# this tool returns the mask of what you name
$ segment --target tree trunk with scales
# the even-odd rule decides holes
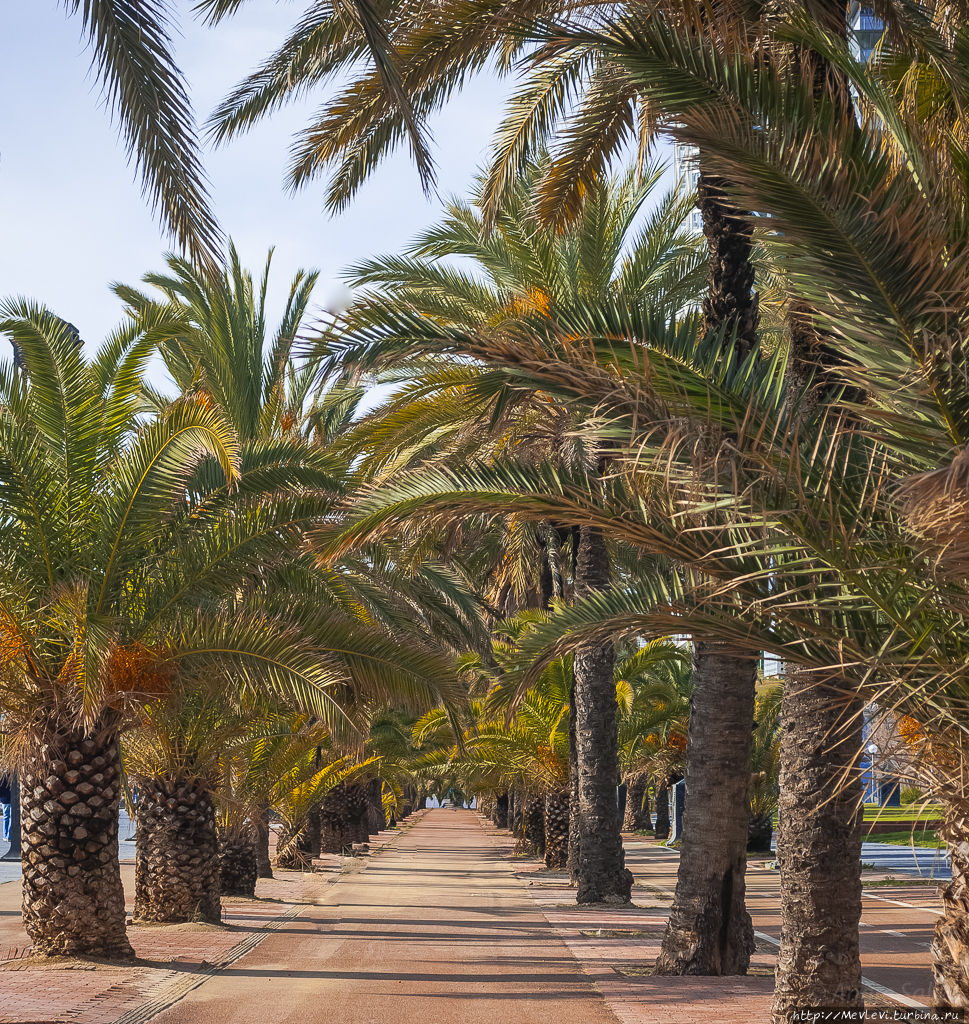
[[[579,800],[578,785],[579,772],[575,728],[576,716],[574,676],[569,691],[569,819],[567,869],[569,873],[571,886],[578,886],[579,880],[580,831],[578,817]],[[575,539],[576,553],[578,549],[578,540]]]
[[[626,803],[622,831],[627,832],[634,832],[652,829],[648,798],[648,776],[644,771],[629,776],[627,780]]]
[[[576,873],[578,887],[576,899],[578,904],[597,903],[627,904],[630,900],[633,877],[625,867],[616,795],[618,780],[618,709],[614,676],[614,649],[611,642],[600,642],[577,647],[574,656],[574,677],[579,847]],[[610,584],[610,561],[604,537],[596,528],[582,526],[576,580],[577,596],[582,597],[607,589]]]
[[[509,799],[507,791],[496,795],[494,822],[498,828],[508,828],[508,823]]]
[[[258,875],[258,865],[255,845],[253,840],[254,830],[247,827],[241,833],[220,835],[219,845],[220,889],[221,895],[237,895],[254,897],[256,882]]]
[[[264,878],[273,878],[271,859],[269,851],[270,826],[269,821],[269,807],[261,806],[256,811],[253,822],[253,838],[257,867],[257,877]]]
[[[945,821],[939,835],[946,844],[950,857],[952,879],[942,888],[943,916],[936,924],[932,943],[933,1005],[941,1007],[964,1008],[969,1007],[969,823],[964,812],[952,803],[948,808]]]
[[[138,820],[133,921],[146,923],[221,922],[219,848],[213,799],[208,787],[196,778],[156,779],[142,780],[138,787]]]
[[[656,814],[654,834],[657,840],[667,840],[671,833],[670,809],[669,800],[669,788],[664,782],[657,785],[655,802]]]
[[[560,871],[565,870],[567,865],[569,836],[569,796],[567,792],[547,794],[544,801],[544,824],[545,846],[544,857],[545,867],[550,870]]]
[[[387,828],[387,821],[382,799],[383,782],[379,777],[372,780],[368,785],[369,829],[370,833],[374,835]]]
[[[815,680],[792,664],[788,666],[782,699],[780,733],[780,809],[782,824],[777,841],[777,859],[780,870],[782,926],[771,1021],[775,1024],[786,1024],[794,1007],[862,1008],[859,926],[861,914],[861,780],[856,764],[862,745],[862,718],[859,704]]]
[[[125,900],[118,857],[118,818],[121,788],[117,729],[114,722],[103,720],[90,731],[50,719],[46,722],[20,776],[23,883],[23,920],[36,956],[96,956],[121,960],[135,956],[125,930]]]
[[[369,801],[367,787],[367,782],[347,784],[347,808],[349,817],[348,828],[348,836],[352,843],[369,843],[370,836],[369,821]]]
[[[321,852],[329,854],[342,854],[352,849],[353,838],[350,807],[346,783],[341,783],[328,791],[321,805]]]
[[[757,662],[756,655],[734,655],[721,645],[695,641],[693,648],[693,680],[686,760],[686,784],[683,831],[676,891],[655,972],[661,975],[745,975],[754,949],[753,925],[745,906],[746,847],[748,839],[750,764]]]
[[[521,852],[544,858],[545,847],[544,802],[541,797],[530,797],[525,799],[523,804]]]

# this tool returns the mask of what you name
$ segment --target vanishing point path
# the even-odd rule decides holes
[[[525,883],[512,874],[501,850],[487,841],[474,812],[443,810],[427,814],[388,848],[360,863],[360,870],[342,876],[313,905],[271,933],[248,954],[216,974],[152,1020],[160,1024],[376,1024],[499,1024],[615,1024],[617,1018],[534,902]]]

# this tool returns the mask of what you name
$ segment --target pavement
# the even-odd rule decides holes
[[[514,839],[472,811],[439,809],[413,813],[398,831],[387,831],[374,840],[370,857],[320,859],[317,873],[279,872],[276,879],[259,881],[256,900],[225,900],[224,925],[128,927],[139,960],[131,964],[74,961],[53,966],[33,963],[19,917],[19,884],[0,884],[0,1024],[147,1024],[307,1024],[489,1024],[510,1019],[514,1024],[727,1024],[768,1019],[780,925],[778,874],[754,860],[748,872],[748,902],[759,943],[747,978],[653,978],[648,970],[659,949],[676,878],[678,853],[643,837],[626,837],[627,863],[635,877],[632,908],[578,907],[565,874],[547,872],[538,860],[513,856]],[[937,884],[867,871],[861,937],[867,1002],[882,1007],[922,1006],[929,1002],[931,931],[941,910]],[[128,893],[133,889],[133,864],[121,868]]]

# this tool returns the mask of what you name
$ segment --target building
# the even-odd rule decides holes
[[[696,147],[674,142],[674,172],[678,189],[685,194],[691,194],[695,195],[699,176],[698,156],[699,152]],[[686,226],[690,232],[699,235],[703,233],[702,215],[698,209],[693,209],[690,214]]]
[[[861,62],[867,62],[882,36],[884,31],[884,24],[875,16],[872,11],[855,0],[852,0],[849,7],[848,24],[850,34],[849,39],[856,59]]]

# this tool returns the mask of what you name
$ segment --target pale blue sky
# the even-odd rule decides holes
[[[78,17],[68,18],[57,0],[0,0],[0,229],[0,296],[22,295],[41,301],[78,327],[84,340],[95,349],[120,317],[121,306],[108,288],[113,280],[136,285],[145,271],[161,269],[168,243],[146,205],[91,73]],[[321,99],[317,96],[281,112],[227,148],[205,154],[216,212],[224,230],[234,238],[246,265],[258,272],[270,245],[275,245],[272,301],[274,320],[293,272],[303,266],[323,271],[316,297],[321,304],[338,294],[339,269],[366,256],[399,251],[405,241],[434,220],[440,204],[423,198],[416,174],[405,151],[385,164],[341,217],[329,218],[322,210],[323,183],[312,185],[294,197],[282,186],[290,139]],[[194,23],[187,0],[172,0],[182,22],[176,56],[191,85],[197,116],[201,122],[229,89],[279,43],[304,6],[301,1],[254,0],[239,17],[211,30]],[[431,122],[439,165],[440,195],[463,194],[484,157],[511,84],[479,78]]]
[[[146,271],[163,268],[162,256],[169,246],[145,202],[100,97],[80,34],[80,18],[68,18],[57,0],[0,0],[0,209],[0,295],[24,295],[44,302],[61,316],[77,325],[84,340],[96,347],[120,317],[120,305],[107,287],[113,279],[135,284]],[[233,236],[248,267],[260,269],[269,245],[275,245],[274,268],[277,301],[297,267],[317,267],[324,275],[316,297],[322,302],[335,291],[339,269],[365,256],[394,251],[432,219],[439,205],[425,201],[406,153],[386,164],[345,214],[332,220],[322,212],[323,183],[292,197],[282,187],[290,134],[303,124],[317,99],[284,110],[246,137],[205,157],[217,214],[225,231]],[[257,0],[239,17],[213,30],[202,28],[189,17],[190,4],[178,1],[183,36],[178,41],[178,59],[191,84],[197,115],[201,121],[228,89],[281,41],[303,4]],[[489,81],[475,83],[431,125],[438,143],[441,195],[464,191],[482,159],[501,112],[502,85]]]

